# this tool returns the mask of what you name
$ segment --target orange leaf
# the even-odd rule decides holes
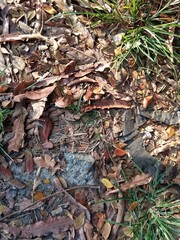
[[[170,126],[167,130],[168,136],[168,138],[170,138],[175,135],[175,131],[174,127]]]
[[[116,156],[120,156],[121,157],[127,154],[127,152],[125,150],[118,148],[116,149],[115,149],[114,153]]]
[[[138,206],[138,202],[137,201],[133,202],[128,208],[128,211],[132,211]]]
[[[36,193],[35,191],[34,198],[33,196],[34,200],[36,200],[37,201],[43,199],[45,196],[42,192],[38,191]]]
[[[7,86],[0,86],[0,93],[4,93],[8,88]]]
[[[143,108],[145,109],[152,103],[153,97],[154,96],[148,96],[144,98],[143,101]]]
[[[57,13],[55,9],[51,6],[46,4],[43,5],[43,10],[50,14],[51,15],[53,15]]]

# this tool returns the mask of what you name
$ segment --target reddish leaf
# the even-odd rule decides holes
[[[17,95],[25,91],[26,88],[34,83],[33,79],[32,81],[22,82],[17,85],[14,90],[14,95]]]
[[[48,139],[52,131],[53,127],[53,123],[51,119],[47,117],[46,119],[45,117],[45,124],[43,130],[43,135],[45,138],[45,140],[49,140]]]
[[[26,150],[25,149],[24,154],[26,158],[26,169],[28,173],[31,173],[34,169],[34,163],[32,155],[30,151]]]
[[[132,106],[124,101],[118,100],[101,100],[103,101],[99,101],[90,106],[88,106],[84,107],[82,111],[85,112],[92,111],[90,110],[97,109],[105,109],[118,108],[122,108],[127,109],[131,107]]]
[[[127,154],[127,152],[125,150],[118,148],[116,149],[115,149],[114,153],[116,156],[120,156],[121,157]]]

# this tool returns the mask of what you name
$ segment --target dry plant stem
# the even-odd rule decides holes
[[[21,41],[25,41],[29,39],[39,39],[46,42],[51,43],[51,40],[47,37],[44,36],[39,33],[25,34],[19,34],[15,33],[17,34],[11,34],[1,35],[0,38],[0,43],[6,42]]]
[[[59,190],[63,192],[64,194],[65,192],[65,195],[69,198],[70,202],[80,208],[85,212],[87,221],[90,222],[90,218],[91,219],[89,210],[84,206],[78,202],[65,190],[61,187],[60,183],[58,178],[56,178],[55,177],[54,182]]]
[[[23,212],[28,210],[31,207],[37,204],[38,203],[42,202],[52,197],[59,195],[61,192],[62,194],[62,190],[61,190],[57,192],[47,196],[41,199],[34,202],[28,206],[20,210],[7,215],[7,216],[2,217],[0,220],[0,222],[4,220],[17,214],[19,214]],[[91,185],[93,186],[89,185],[85,185],[81,186],[73,187],[66,189],[66,192],[72,191],[80,188],[84,188],[99,189],[99,186]]]
[[[121,223],[124,213],[124,202],[123,200],[119,200],[118,205],[117,203],[118,208],[118,212],[117,214],[116,221],[117,223]],[[119,224],[114,224],[112,230],[111,234],[112,240],[115,239],[117,239],[117,235],[116,237],[119,227],[120,227]],[[118,194],[120,195],[117,197],[122,198],[122,194]]]

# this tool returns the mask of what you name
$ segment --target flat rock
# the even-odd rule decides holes
[[[93,175],[93,165],[95,160],[94,159],[91,155],[86,154],[70,153],[66,152],[65,151],[64,156],[66,162],[66,166],[64,170],[61,174],[61,176],[65,179],[69,187],[73,186],[90,185],[94,185],[95,183],[95,181]]]

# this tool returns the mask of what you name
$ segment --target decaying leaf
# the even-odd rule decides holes
[[[113,188],[113,184],[106,178],[102,178],[101,181],[106,188],[108,189]]]
[[[147,184],[151,182],[152,178],[151,174],[147,173],[148,174],[142,174],[138,175],[130,181],[126,183],[121,184],[120,187],[122,191],[125,191],[132,188],[143,185]]]
[[[13,128],[11,129],[13,129],[14,137],[9,141],[8,146],[8,152],[14,151],[18,152],[19,150],[23,145],[24,135],[25,135],[24,128],[24,121],[27,115],[27,111],[24,107],[20,107],[21,114],[20,115],[14,122],[13,124]]]
[[[74,220],[74,225],[75,229],[77,229],[81,228],[84,224],[85,219],[85,215],[84,212],[81,212],[79,216]]]

